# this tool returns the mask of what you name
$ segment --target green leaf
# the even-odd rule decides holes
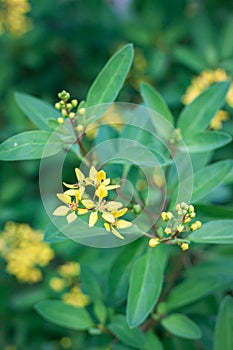
[[[193,203],[198,201],[214,190],[214,189],[224,181],[225,176],[232,170],[233,166],[233,160],[223,160],[204,167],[198,171],[194,173],[193,182],[193,186],[192,201]],[[191,179],[187,179],[187,181],[191,181]]]
[[[46,131],[34,130],[36,131],[27,131],[16,135],[11,137],[5,141],[0,145],[0,160],[8,161],[17,160],[28,160],[37,159],[54,155],[60,151],[63,147],[63,143],[56,137],[50,133]]]
[[[233,348],[233,299],[232,297],[228,295],[223,300],[220,306],[220,309],[217,318],[215,327],[214,340],[214,345],[213,349],[216,350],[232,350]]]
[[[201,94],[191,103],[184,108],[181,113],[178,120],[178,128],[180,128],[185,141],[192,137],[196,134],[206,129],[209,125],[212,119],[217,112],[222,106],[224,104],[226,95],[228,91],[230,84],[229,80],[224,82],[219,82],[214,84],[207,89]]]
[[[96,275],[94,273],[89,267],[82,264],[81,267],[81,273],[80,278],[82,282],[82,288],[90,297],[92,301],[104,300],[103,299],[103,294],[101,289],[100,284],[98,280]]]
[[[127,345],[137,349],[142,349],[145,343],[145,339],[144,336],[141,331],[137,328],[131,330],[127,324],[125,317],[122,315],[117,315],[107,327],[108,329],[122,341]]]
[[[146,344],[143,350],[153,350],[151,349],[158,350],[162,350],[164,349],[162,343],[158,337],[152,332],[154,331],[148,331],[146,334]]]
[[[200,230],[194,231],[190,236],[189,234],[189,238],[192,242],[201,243],[224,244],[233,244],[233,220],[217,220],[215,221],[211,221],[203,225]]]
[[[218,219],[231,219],[233,216],[233,208],[228,207],[224,206],[208,205],[202,205],[199,204],[195,206],[197,210],[198,214],[199,213],[206,218],[215,220]]]
[[[87,107],[94,106],[100,104],[113,102],[116,98],[119,92],[122,87],[131,66],[133,58],[133,48],[132,44],[128,44],[114,54],[99,74],[90,88],[87,97]]]
[[[109,285],[108,298],[110,302],[111,300],[111,304],[117,304],[123,302],[127,298],[127,294],[130,274],[134,263],[137,257],[142,254],[145,248],[145,240],[139,239],[134,242],[124,247],[113,262],[112,266],[109,273],[109,278],[108,287]]]
[[[44,233],[44,239],[42,239],[46,242],[58,242],[63,241],[68,239],[65,235],[60,232],[56,226],[51,222],[46,226]]]
[[[106,306],[101,302],[103,301],[97,300],[94,304],[94,311],[95,315],[101,323],[101,324],[105,324],[107,317],[107,310]]]
[[[19,92],[15,93],[15,99],[18,105],[21,109],[26,115],[35,125],[41,129],[47,130],[51,130],[48,124],[49,120],[53,119],[55,120],[62,115],[61,114],[61,113],[57,111],[54,107],[47,103],[33,96],[23,93],[17,93]]]
[[[214,131],[208,131],[204,132],[201,132],[191,137],[186,139],[185,142],[184,151],[188,152],[187,151],[187,150],[191,153],[198,153],[210,151],[221,147],[231,142],[232,138],[230,135],[224,132]]]
[[[161,323],[162,325],[165,329],[173,334],[182,338],[189,339],[200,339],[202,335],[201,330],[198,325],[185,315],[176,313],[178,314],[172,314],[164,318],[163,318]]]
[[[202,70],[204,70],[208,68],[206,63],[204,60],[200,58],[200,55],[195,52],[191,49],[187,49],[186,47],[179,46],[174,49],[173,52],[174,55],[176,60],[182,64],[183,64],[194,71],[199,74]]]
[[[222,59],[231,58],[233,54],[232,39],[233,25],[233,21],[231,18],[228,22],[227,20],[224,30],[224,31],[221,36],[220,53],[220,55]]]
[[[188,278],[183,282],[174,287],[166,301],[166,309],[171,310],[179,308],[195,302],[213,293],[218,290],[223,290],[228,288],[232,284],[233,278],[229,278],[220,276],[202,276],[204,277],[197,276],[197,278]]]
[[[139,258],[136,262],[133,268],[130,279],[130,286],[128,295],[127,312],[127,321],[130,327],[135,327],[139,325],[143,322],[153,309],[160,295],[162,289],[163,281],[163,267],[161,263],[162,254],[166,254],[162,246],[156,249],[149,249],[147,253]]]
[[[81,308],[64,303],[60,301],[54,300],[46,300],[40,302],[35,305],[35,309],[42,317],[51,322],[59,326],[75,330],[85,330],[90,328],[94,326],[93,322],[87,311],[83,308]]]
[[[174,119],[171,112],[167,106],[161,95],[149,84],[145,83],[141,83],[140,88],[140,92],[143,99],[147,107],[151,108],[152,109],[156,112],[157,112],[164,117],[172,124],[174,124]]]

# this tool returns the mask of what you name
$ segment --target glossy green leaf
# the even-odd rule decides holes
[[[173,51],[173,53],[177,61],[186,66],[192,70],[199,74],[201,71],[207,69],[207,63],[201,58],[199,54],[198,54],[193,50],[183,46],[177,46]]]
[[[211,221],[206,223],[198,230],[193,232],[189,237],[190,240],[197,243],[203,243],[224,244],[233,244],[233,220],[218,220],[214,221]]]
[[[183,282],[174,287],[166,301],[166,306],[167,310],[171,310],[179,308],[195,302],[213,293],[218,290],[223,290],[228,288],[233,281],[233,277],[229,278],[220,276],[203,276],[201,279],[199,275],[197,278],[189,278]]]
[[[188,339],[200,339],[202,335],[201,330],[198,325],[185,315],[183,314],[172,314],[168,316],[167,317],[163,318],[161,323],[164,328],[171,333],[179,337],[185,338]]]
[[[154,89],[150,84],[145,83],[141,83],[140,88],[140,92],[143,99],[147,107],[151,108],[152,109],[156,112],[157,112],[167,119],[170,123],[174,124],[174,120],[172,114],[166,104],[159,92]]]
[[[64,303],[60,301],[54,300],[47,300],[39,302],[35,305],[35,309],[42,317],[51,322],[62,327],[63,327],[75,330],[85,330],[90,328],[94,325],[92,320],[87,311],[83,308],[81,308]]]
[[[156,334],[151,331],[147,331],[146,336],[146,344],[143,350],[153,350],[151,349],[159,350],[163,350],[164,348],[161,341],[160,340]]]
[[[129,71],[133,58],[133,48],[132,44],[128,44],[114,54],[99,74],[90,88],[87,97],[87,107],[94,106],[100,104],[112,102],[114,101],[123,85]]]
[[[145,241],[138,239],[138,240],[124,247],[118,255],[114,261],[109,273],[109,280],[108,284],[109,288],[108,294],[108,298],[111,304],[117,304],[125,300],[127,296],[127,292],[129,284],[129,279],[132,268],[136,258],[141,255],[145,248]]]
[[[97,277],[94,273],[88,266],[82,265],[81,266],[81,271],[80,278],[82,282],[82,288],[85,292],[88,296],[89,295],[93,302],[94,301],[98,301],[103,299],[103,294],[101,289],[100,284]]]
[[[192,137],[186,139],[185,142],[184,151],[187,151],[191,153],[202,153],[216,149],[221,147],[231,142],[232,138],[230,135],[224,132],[214,131],[209,131],[205,132],[201,132],[197,134],[196,134]]]
[[[214,190],[214,189],[224,181],[224,177],[232,170],[233,166],[233,160],[223,160],[206,166],[194,173],[193,182],[193,186],[192,201],[193,203],[198,201]],[[187,179],[187,181],[191,181],[191,179]]]
[[[180,128],[185,141],[191,138],[196,134],[205,130],[209,126],[210,122],[216,113],[222,106],[224,104],[226,95],[228,91],[230,84],[228,81],[213,84],[201,94],[191,103],[184,108],[181,113],[178,120],[178,128]]]
[[[56,137],[50,133],[46,131],[34,130],[36,131],[27,131],[16,135],[11,137],[3,142],[0,146],[0,160],[8,161],[17,160],[28,160],[37,159],[54,155],[60,151],[63,147],[63,143]]]
[[[215,328],[214,341],[214,345],[213,349],[216,350],[232,350],[233,348],[233,298],[229,295],[223,299],[223,300],[220,306],[220,309],[217,318]]]
[[[105,322],[107,318],[107,309],[105,305],[104,305],[102,301],[98,300],[94,303],[94,311],[95,315],[97,318],[101,323],[101,324],[105,324]]]
[[[219,219],[231,219],[233,216],[233,208],[229,207],[213,205],[205,205],[199,204],[195,206],[197,210],[198,214],[199,213],[206,218],[214,220]]]
[[[130,286],[128,295],[127,312],[127,321],[130,327],[135,327],[139,325],[143,322],[153,309],[160,295],[162,289],[163,281],[163,267],[161,263],[161,255],[166,254],[162,246],[156,249],[149,249],[147,253],[139,258],[136,262],[133,268],[130,279]]]
[[[107,327],[108,329],[122,341],[127,345],[131,346],[134,348],[138,349],[142,349],[144,346],[145,342],[145,338],[143,334],[138,328],[132,329],[131,330],[127,324],[125,317],[122,315],[117,315]]]
[[[56,119],[61,116],[60,112],[57,111],[54,107],[47,103],[33,96],[23,93],[17,93],[19,92],[15,93],[15,99],[18,105],[21,109],[32,122],[39,128],[45,130],[50,130],[49,124],[49,120]]]

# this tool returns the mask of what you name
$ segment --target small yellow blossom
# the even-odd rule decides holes
[[[181,248],[184,252],[185,251],[189,249],[189,244],[185,242],[182,242],[181,244]]]
[[[111,212],[112,213],[103,213],[102,217],[103,217],[107,222],[104,223],[105,228],[108,232],[112,231],[113,234],[117,237],[121,239],[125,239],[124,238],[116,229],[124,229],[129,227],[133,224],[132,223],[125,220],[117,220],[118,218],[122,216],[126,213],[128,209],[126,208],[124,208],[119,210]]]
[[[202,224],[200,221],[197,221],[193,223],[190,227],[191,230],[193,231],[197,230],[201,228]]]
[[[59,274],[65,278],[68,277],[75,277],[79,276],[80,272],[80,264],[76,262],[71,262],[73,261],[69,262],[68,262],[60,266],[58,270]]]
[[[168,235],[172,233],[172,229],[168,227],[166,227],[164,231],[167,235]]]
[[[65,286],[65,281],[62,279],[58,277],[54,277],[49,281],[49,285],[54,291],[59,292],[63,290]]]
[[[174,217],[172,213],[170,212],[162,212],[161,215],[162,220],[165,221],[172,220]]]
[[[178,232],[182,232],[184,228],[184,226],[180,224],[180,225],[177,226],[176,229]]]
[[[159,238],[153,238],[149,240],[149,246],[153,248],[154,247],[158,246],[160,243],[160,242]]]
[[[60,124],[64,124],[64,119],[62,117],[58,117],[60,118],[57,118],[58,123]]]
[[[62,337],[60,340],[60,344],[62,348],[67,349],[69,349],[71,347],[72,343],[70,338],[68,337]]]
[[[79,287],[80,286],[73,286],[70,291],[62,296],[63,301],[68,304],[79,307],[84,307],[90,303],[90,300],[88,296],[84,294],[83,293]]]
[[[14,36],[19,36],[29,31],[31,27],[31,23],[30,19],[26,16],[29,11],[30,13],[31,7],[27,0],[0,0],[0,35],[5,31],[9,33]]]
[[[220,110],[220,111],[216,113],[214,117],[211,121],[210,124],[210,128],[216,130],[220,130],[222,127],[222,122],[229,120],[229,116],[228,112],[224,111],[225,110]]]
[[[79,202],[81,199],[82,195],[82,191],[80,190],[69,190],[64,193],[65,194],[58,193],[57,196],[62,202],[66,204],[66,206],[60,206],[54,210],[53,215],[58,216],[67,216],[67,223],[71,223],[77,219],[77,217],[76,210],[81,215],[86,213],[87,211],[80,210],[79,207]],[[71,195],[75,196],[75,201],[73,200],[72,199]],[[70,215],[68,213],[71,211]]]
[[[17,224],[10,222],[5,225],[2,237],[5,243],[0,251],[0,255],[4,258],[7,263],[6,269],[8,273],[13,275],[21,282],[36,283],[42,279],[42,273],[40,268],[46,266],[54,256],[53,251],[47,243],[43,242],[43,236],[41,232],[31,229],[29,225],[23,224]]]

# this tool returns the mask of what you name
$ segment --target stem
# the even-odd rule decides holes
[[[88,156],[87,152],[82,143],[82,135],[79,135],[74,124],[74,121],[71,119],[69,119],[71,125],[75,135],[76,139],[76,143],[78,144],[83,155],[86,159],[89,165],[91,166],[92,164]]]

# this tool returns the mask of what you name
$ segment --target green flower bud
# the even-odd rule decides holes
[[[142,211],[142,209],[140,205],[139,204],[135,204],[133,207],[134,213],[136,214],[140,214]]]

